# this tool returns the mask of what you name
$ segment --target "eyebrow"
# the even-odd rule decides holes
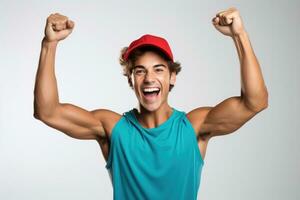
[[[141,68],[145,69],[145,66],[141,65],[137,65],[133,67],[132,70],[134,70],[136,68]],[[162,67],[160,66],[167,68],[164,64],[157,64],[153,66],[154,68],[158,67]]]

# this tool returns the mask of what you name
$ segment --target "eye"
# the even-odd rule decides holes
[[[141,69],[137,69],[136,71],[135,69],[135,74],[141,74],[145,72],[145,70]]]
[[[159,72],[165,71],[161,68],[159,68],[157,69],[155,70]]]

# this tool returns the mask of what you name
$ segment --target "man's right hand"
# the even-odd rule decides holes
[[[68,19],[69,18],[65,16],[58,13],[54,13],[56,14],[51,14],[47,19],[47,21],[45,29],[45,40],[49,42],[57,42],[66,38],[73,30],[74,26],[74,22]]]

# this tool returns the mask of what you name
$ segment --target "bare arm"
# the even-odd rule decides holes
[[[59,98],[55,73],[55,55],[58,42],[68,36],[72,31],[74,27],[74,23],[64,16],[62,15],[57,14],[48,16],[45,32],[45,36],[42,42],[39,64],[37,72],[34,93],[34,117],[42,121],[46,124],[65,133],[73,138],[82,139],[97,139],[105,137],[105,132],[101,122],[105,114],[109,114],[109,111],[105,110],[97,110],[90,112],[71,104],[64,103],[60,103]]]
[[[263,78],[260,66],[252,48],[249,38],[243,27],[241,19],[238,12],[235,8],[233,8],[226,11],[218,13],[213,22],[216,28],[222,33],[232,37],[238,53],[241,71],[241,95],[239,96],[231,97],[223,101],[214,107],[201,107],[191,111],[189,114],[190,119],[194,122],[194,126],[200,135],[206,135],[210,137],[227,134],[232,132],[238,129],[250,119],[268,106],[268,93]]]

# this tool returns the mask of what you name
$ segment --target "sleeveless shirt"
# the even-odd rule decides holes
[[[154,128],[146,128],[141,125],[135,115],[133,109],[124,113],[112,130],[109,150],[110,149],[106,165],[113,187],[113,200],[165,200],[169,199],[176,200],[192,200],[197,199],[197,195],[200,184],[201,174],[204,163],[198,146],[195,132],[190,122],[187,118],[185,112],[176,109],[172,107],[173,111],[171,115],[165,122]]]

